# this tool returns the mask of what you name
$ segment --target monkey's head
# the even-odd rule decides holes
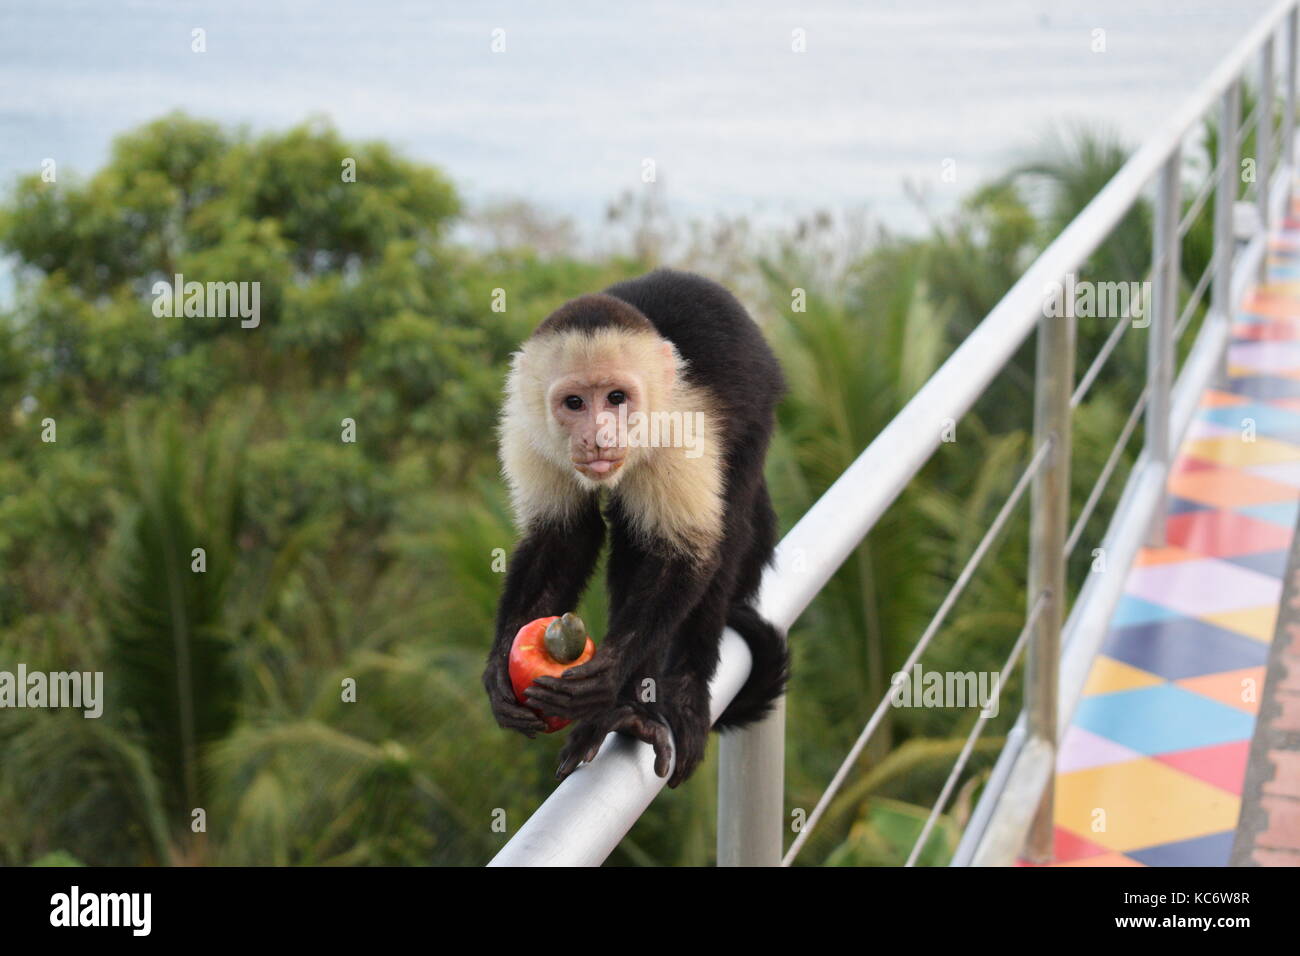
[[[583,488],[613,487],[652,450],[629,440],[629,429],[640,417],[669,409],[681,359],[672,344],[660,336],[641,311],[615,297],[595,293],[570,301],[546,319],[516,354],[509,382],[504,443],[510,439],[511,418],[519,419],[529,443],[549,462],[568,472]]]

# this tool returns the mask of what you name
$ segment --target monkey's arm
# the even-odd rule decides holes
[[[570,521],[562,524],[551,521],[540,522],[531,529],[509,559],[505,585],[498,609],[495,638],[482,678],[499,726],[520,731],[531,737],[546,726],[533,710],[518,704],[509,677],[509,654],[514,637],[523,625],[538,618],[574,610],[598,559],[605,535],[605,527],[596,497],[592,494]]]
[[[611,556],[612,569],[617,577],[619,566],[628,569],[614,600],[607,634],[590,662],[569,670],[560,678],[538,677],[525,695],[549,715],[569,719],[583,719],[615,708],[622,688],[641,679],[646,662],[671,659],[672,643],[686,617],[703,597],[717,568],[716,556],[705,560],[670,549],[650,549],[626,541],[621,534],[615,540],[615,552]]]

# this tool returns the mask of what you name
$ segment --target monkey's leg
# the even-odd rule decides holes
[[[702,600],[689,614],[674,638],[670,652],[670,662],[664,677],[658,684],[654,705],[656,713],[671,728],[677,758],[668,786],[674,788],[690,777],[705,755],[710,728],[709,681],[717,667],[721,634],[726,619],[728,594],[731,589],[730,578],[723,573],[715,578]]]
[[[708,683],[688,666],[674,672],[665,680],[658,706],[659,714],[671,729],[676,752],[676,762],[667,786],[675,788],[689,777],[705,756],[710,725]]]

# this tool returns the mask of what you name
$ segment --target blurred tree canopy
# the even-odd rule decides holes
[[[118,138],[106,166],[86,180],[21,179],[0,211],[0,248],[19,262],[16,302],[0,329],[0,659],[58,670],[105,670],[109,702],[101,721],[10,710],[0,722],[0,762],[8,768],[0,800],[26,823],[0,842],[0,860],[20,863],[56,846],[90,862],[418,862],[481,859],[493,840],[488,812],[530,792],[549,756],[515,751],[511,792],[475,801],[475,761],[491,765],[498,755],[457,741],[506,745],[481,705],[478,684],[495,581],[488,569],[493,548],[509,548],[513,537],[495,480],[494,427],[503,363],[516,342],[575,286],[612,281],[625,273],[575,265],[559,273],[539,269],[526,253],[470,257],[445,241],[461,205],[446,177],[377,143],[347,143],[324,121],[258,137],[175,113]],[[244,329],[238,317],[154,315],[154,284],[184,281],[260,283],[260,323]],[[464,612],[447,522],[468,500],[490,543],[474,549],[478,614]],[[434,820],[444,816],[469,850],[433,846]],[[190,813],[200,806],[213,815],[209,834],[195,834]],[[492,289],[509,288],[513,308],[492,312]],[[356,705],[340,701],[345,679],[358,682]],[[457,817],[477,803],[482,826]],[[194,548],[204,549],[206,570],[192,571]],[[355,423],[355,442],[343,441],[345,418]],[[49,419],[56,441],[40,440]]]
[[[471,247],[450,238],[466,213],[441,173],[377,143],[350,143],[323,120],[260,136],[175,113],[119,137],[105,166],[87,179],[21,178],[0,206],[0,251],[18,264],[15,303],[0,315],[0,669],[105,671],[104,717],[40,710],[0,711],[0,863],[472,864],[486,861],[548,792],[561,735],[531,742],[495,728],[478,683],[501,576],[514,537],[496,464],[494,425],[508,354],[561,301],[647,270],[672,243],[655,199],[627,200],[614,225],[631,231],[626,252],[577,253],[568,228],[545,223],[527,207],[493,207],[479,223],[499,241]],[[981,190],[922,239],[876,234],[853,243],[822,214],[767,242],[742,222],[693,227],[678,261],[737,287],[779,351],[791,383],[767,474],[787,529],[905,403],[1123,158],[1109,142],[1082,137]],[[810,808],[1007,493],[1030,452],[1032,349],[1027,347],[820,596],[795,630],[787,782],[789,807]],[[895,710],[803,856],[806,862],[901,863],[974,715],[969,710]],[[1024,618],[1025,522],[1018,517],[926,656],[927,670],[998,670]],[[711,859],[715,776],[708,762],[684,788],[659,798],[616,852],[615,863],[703,863]],[[1075,502],[1084,499],[1133,398],[1130,341],[1076,416]],[[245,329],[237,316],[156,316],[154,285],[186,282],[260,282],[260,323]],[[1015,707],[1004,707],[924,853],[927,863],[947,859]],[[1139,206],[1092,268],[1112,280],[1145,270],[1145,208]],[[603,634],[604,597],[595,586],[581,608],[595,635]],[[1080,328],[1082,363],[1110,328]],[[1118,478],[1084,539],[1096,540]],[[806,308],[791,309],[793,288],[806,289]]]

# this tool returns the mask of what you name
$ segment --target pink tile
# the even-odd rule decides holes
[[[1251,342],[1253,343],[1231,345],[1229,349],[1229,366],[1240,366],[1258,371],[1269,372],[1280,372],[1289,371],[1300,367],[1300,343],[1288,342]]]
[[[1300,488],[1300,461],[1295,461],[1249,466],[1243,469],[1246,473]]]
[[[1239,435],[1239,429],[1202,420],[1196,419],[1188,426],[1187,439],[1214,438]]]
[[[1159,761],[1232,793],[1241,795],[1249,754],[1250,740],[1222,744],[1163,754],[1156,757]]]
[[[1278,603],[1282,583],[1274,578],[1224,561],[1206,559],[1134,568],[1129,575],[1126,592],[1194,617],[1199,615]]]
[[[1211,557],[1230,557],[1286,548],[1291,542],[1291,529],[1229,510],[1205,510],[1177,514],[1168,518],[1166,524],[1168,544]]]
[[[1210,461],[1192,456],[1182,455],[1175,462],[1170,473],[1174,475],[1223,467],[1216,462]]]
[[[1054,834],[1054,850],[1053,863],[1059,863],[1073,861],[1101,856],[1108,852],[1106,848],[1083,838],[1057,825]]]
[[[1067,731],[1058,755],[1057,773],[1065,773],[1140,758],[1143,754],[1077,726],[1072,725]]]

